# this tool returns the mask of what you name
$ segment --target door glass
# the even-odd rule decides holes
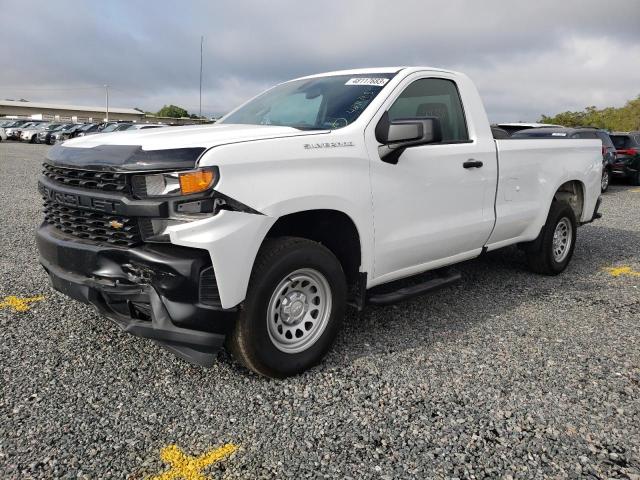
[[[429,78],[418,80],[409,85],[401,94],[388,111],[390,120],[430,116],[438,118],[441,124],[443,137],[443,142],[467,141],[469,138],[463,110],[458,90],[454,82],[446,79]]]

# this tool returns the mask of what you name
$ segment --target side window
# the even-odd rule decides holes
[[[440,120],[444,142],[467,141],[469,138],[463,109],[459,93],[456,84],[450,80],[434,78],[419,79],[409,85],[397,99],[388,111],[390,120],[429,116],[436,117]]]
[[[585,139],[594,139],[599,138],[595,132],[580,132],[573,135],[572,138]]]

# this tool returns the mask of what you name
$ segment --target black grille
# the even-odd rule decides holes
[[[128,217],[109,215],[103,213],[69,207],[46,199],[44,205],[45,221],[65,233],[80,238],[102,243],[130,247],[142,242],[136,219]]]
[[[117,192],[129,192],[129,188],[127,182],[127,175],[123,173],[93,171],[59,167],[44,163],[43,174],[50,179],[60,184],[90,189]]]
[[[200,276],[199,291],[200,303],[210,306],[220,308],[222,307],[216,280],[214,272],[212,267],[209,267],[201,272]]]

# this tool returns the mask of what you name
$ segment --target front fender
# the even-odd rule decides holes
[[[169,228],[170,239],[172,244],[207,250],[210,254],[217,283],[222,307],[226,309],[234,307],[244,300],[255,258],[264,238],[276,219],[271,216],[223,210],[216,215],[208,218]]]

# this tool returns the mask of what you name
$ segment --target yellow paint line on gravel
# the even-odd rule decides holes
[[[14,296],[9,296],[4,298],[4,299],[0,304],[0,309],[9,308],[17,312],[24,312],[30,310],[32,303],[44,300],[46,297],[40,295],[40,296],[27,297],[23,298]]]
[[[640,272],[634,270],[628,266],[622,266],[618,267],[612,267],[604,269],[610,274],[615,277],[624,276],[640,276]]]
[[[160,455],[163,462],[168,463],[172,467],[167,471],[151,478],[151,480],[175,480],[179,479],[188,480],[206,480],[206,476],[202,472],[203,469],[220,461],[231,454],[239,448],[233,444],[227,444],[219,448],[211,450],[199,456],[190,456],[186,454],[176,445],[170,445],[162,449]]]

